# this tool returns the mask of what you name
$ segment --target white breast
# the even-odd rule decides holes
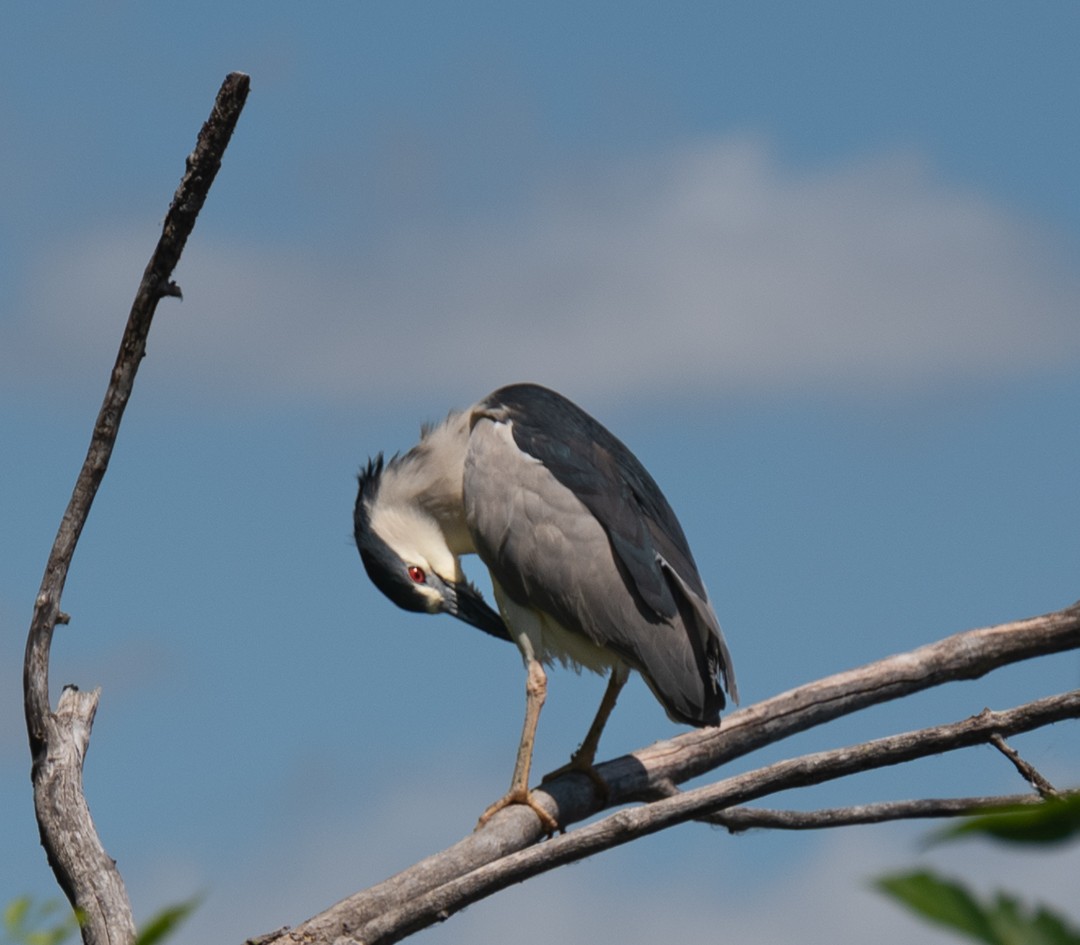
[[[570,632],[549,615],[534,609],[520,606],[510,598],[493,578],[492,583],[494,595],[510,632],[526,661],[533,658],[549,666],[556,662],[580,672],[584,668],[603,675],[614,667],[622,665],[622,661],[612,652],[595,645],[584,636]]]

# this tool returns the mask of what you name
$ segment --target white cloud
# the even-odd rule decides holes
[[[437,390],[467,398],[507,380],[531,378],[596,398],[631,390],[769,390],[821,384],[859,390],[907,388],[947,378],[977,378],[1056,367],[1080,357],[1080,280],[1064,246],[980,196],[948,187],[914,157],[894,155],[811,173],[780,168],[759,141],[720,138],[574,179],[505,217],[393,233],[374,254],[327,256],[207,243],[196,231],[177,276],[188,297],[180,308],[166,300],[151,341],[156,370],[180,386],[227,387],[233,396],[359,400],[394,387],[406,396]],[[150,242],[119,233],[98,233],[52,263],[43,301],[23,339],[68,372],[89,357],[108,360]],[[21,374],[25,358],[13,352],[6,369]]]

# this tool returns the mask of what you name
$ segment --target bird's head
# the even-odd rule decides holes
[[[385,596],[405,610],[435,614],[448,613],[494,636],[509,640],[510,636],[502,619],[485,601],[480,591],[464,577],[458,558],[450,548],[437,519],[403,489],[405,477],[400,474],[398,457],[385,463],[381,454],[361,469],[354,513],[354,537],[365,569],[370,579]]]

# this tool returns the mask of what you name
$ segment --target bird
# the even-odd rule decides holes
[[[609,676],[596,717],[569,763],[547,777],[572,769],[583,772],[605,789],[593,767],[602,730],[631,671],[638,672],[672,721],[697,727],[718,726],[727,695],[738,703],[737,685],[728,647],[684,533],[661,489],[632,452],[608,429],[565,396],[538,384],[520,383],[499,388],[467,409],[451,412],[442,423],[423,426],[418,444],[387,459],[380,452],[359,470],[353,535],[368,578],[389,600],[407,611],[452,615],[496,638],[516,643],[526,669],[526,713],[509,791],[483,811],[478,827],[509,804],[531,806],[550,835],[559,824],[530,794],[529,775],[537,725],[547,688],[546,668],[556,663]],[[475,553],[489,571],[497,612],[462,571],[461,558]]]

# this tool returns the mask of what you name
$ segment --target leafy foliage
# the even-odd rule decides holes
[[[60,945],[79,929],[79,924],[76,916],[65,903],[59,900],[48,900],[36,906],[30,896],[21,896],[9,902],[3,911],[3,945]]]
[[[48,900],[36,906],[30,896],[21,896],[9,902],[3,911],[3,935],[0,945],[60,945],[79,930],[78,917],[66,903],[58,899]],[[135,945],[157,945],[172,934],[199,904],[201,897],[195,897],[187,901],[162,909],[145,924],[135,939]]]
[[[156,945],[172,934],[194,910],[202,899],[199,895],[184,902],[163,909],[150,919],[139,932],[135,941],[135,945]]]
[[[1027,908],[1011,895],[1001,892],[988,901],[980,900],[960,882],[943,878],[926,869],[878,877],[875,886],[926,920],[946,927],[986,945],[1080,945],[1080,931],[1067,920],[1042,906]],[[1048,800],[1040,804],[1009,808],[968,818],[934,836],[932,842],[944,842],[971,836],[982,836],[998,842],[1048,845],[1061,843],[1080,835],[1080,793],[1073,793],[1063,798]]]
[[[1040,804],[1009,807],[964,819],[933,836],[930,842],[941,842],[965,836],[982,835],[1003,842],[1022,844],[1044,844],[1065,842],[1080,833],[1080,791],[1058,798],[1049,799]]]
[[[878,878],[875,885],[926,919],[952,929],[986,945],[1080,945],[1080,931],[1071,927],[1060,917],[1043,907],[1028,912],[1014,897],[1001,893],[988,902],[980,901],[960,883],[943,879],[928,871],[915,871]]]

